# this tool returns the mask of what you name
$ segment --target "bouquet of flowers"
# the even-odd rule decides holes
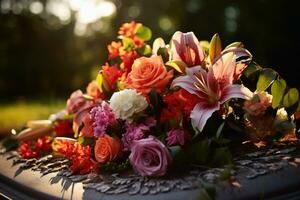
[[[223,48],[218,34],[214,35],[210,41],[199,41],[193,32],[184,33],[176,31],[168,44],[161,38],[155,39],[152,46],[147,43],[151,38],[152,34],[150,29],[140,23],[130,22],[120,26],[118,41],[111,42],[108,46],[108,60],[101,68],[95,80],[88,84],[85,94],[80,90],[73,92],[67,102],[65,110],[51,116],[49,121],[30,121],[27,128],[15,137],[19,140],[18,152],[24,158],[31,158],[51,153],[56,156],[62,156],[70,159],[70,170],[74,173],[86,174],[95,171],[99,173],[120,172],[131,168],[141,176],[162,176],[175,167],[185,167],[190,164],[215,165],[225,164],[232,161],[230,150],[231,144],[241,144],[246,141],[257,143],[261,141],[267,143],[297,140],[296,122],[299,118],[300,105],[298,89],[287,87],[286,81],[272,68],[263,68],[253,61],[252,55],[241,42],[235,42]]]

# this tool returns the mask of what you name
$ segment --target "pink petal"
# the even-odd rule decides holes
[[[235,55],[232,53],[227,53],[218,59],[216,63],[213,64],[212,68],[215,78],[220,81],[225,82],[222,84],[231,84],[233,80],[233,74],[234,76],[236,62],[235,61]]]
[[[194,107],[194,108],[191,113],[190,117],[191,117],[192,126],[195,128],[196,128],[201,132],[203,129],[207,121],[215,111],[219,110],[220,106],[221,105],[217,103],[215,106],[209,107],[204,106],[199,103]]]
[[[200,47],[198,39],[196,37],[193,32],[183,33],[179,31],[176,31],[172,38],[171,53],[171,58],[174,60],[180,60],[184,62],[190,66],[198,64],[201,64],[204,59],[204,52],[203,52],[201,47]]]
[[[222,91],[222,95],[220,101],[221,104],[232,98],[236,98],[249,99],[253,96],[253,93],[246,87],[242,85],[227,85]]]
[[[193,94],[198,95],[197,87],[196,89],[194,85],[194,80],[192,79],[188,76],[180,76],[173,80],[171,87],[173,88],[177,86],[178,86],[186,90],[190,93]]]
[[[241,57],[249,57],[250,61],[252,58],[252,54],[247,50],[243,48],[230,47],[232,48],[228,48],[222,51],[220,55],[214,59],[213,63],[212,61],[213,65],[215,62],[226,54],[229,53],[233,53],[236,57],[236,59],[239,59]]]

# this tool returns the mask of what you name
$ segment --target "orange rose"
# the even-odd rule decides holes
[[[127,81],[127,87],[135,89],[144,94],[144,95],[149,93],[150,92],[152,88],[156,88],[158,92],[161,92],[166,85],[167,85],[169,81],[173,76],[173,70],[172,70],[168,72],[165,67],[162,59],[161,56],[155,56],[150,58],[144,57],[139,58],[135,60],[132,66],[132,71],[129,73]]]
[[[97,139],[95,146],[95,156],[96,160],[100,163],[105,163],[105,162],[114,160],[117,157],[121,150],[121,141],[106,134],[103,134],[102,136]]]

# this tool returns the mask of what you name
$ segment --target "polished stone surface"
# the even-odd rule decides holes
[[[19,158],[15,152],[11,152],[0,155],[0,181],[0,192],[14,199],[103,199],[133,199],[197,199],[205,194],[201,183],[211,183],[216,185],[217,199],[259,199],[262,197],[265,199],[291,199],[300,195],[297,191],[300,191],[300,155],[299,148],[294,146],[290,147],[274,147],[249,153],[235,159],[235,168],[228,170],[228,168],[203,168],[203,166],[195,167],[189,171],[171,174],[162,178],[150,178],[137,176],[133,173],[122,174],[102,175],[93,174],[87,175],[73,175],[67,169],[68,160],[60,158],[55,158],[50,155],[39,159],[24,160]],[[229,181],[221,181],[220,177],[224,174],[224,170],[232,175],[233,180]]]

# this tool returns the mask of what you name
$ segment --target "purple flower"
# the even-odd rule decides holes
[[[130,146],[133,141],[142,139],[143,137],[144,139],[144,131],[147,131],[152,127],[156,125],[156,120],[152,117],[150,117],[146,119],[145,123],[138,124],[134,122],[131,123],[127,121],[125,125],[126,125],[126,130],[125,134],[123,134],[122,140],[124,148],[124,151],[128,151],[130,150]]]
[[[153,137],[149,137],[149,138],[133,141],[131,148],[131,153],[129,157],[130,161],[131,164],[136,172],[142,176],[160,176],[164,175],[167,171],[168,168],[172,161],[172,158],[169,151],[165,145],[160,141],[157,139]]]
[[[106,131],[107,128],[109,124],[113,124],[116,123],[116,119],[115,115],[109,106],[109,104],[104,101],[102,101],[101,105],[93,108],[90,112],[91,116],[94,121],[93,125],[94,127],[94,136],[98,138],[99,137],[103,135]]]
[[[181,146],[185,144],[187,140],[189,140],[191,136],[190,135],[189,133],[182,129],[174,129],[170,130],[167,134],[167,144],[170,146],[177,145],[181,145]]]

